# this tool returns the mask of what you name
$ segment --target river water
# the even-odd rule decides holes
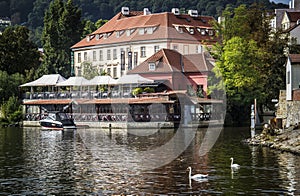
[[[38,128],[9,128],[0,130],[0,195],[134,195],[260,195],[300,195],[300,157],[289,153],[283,153],[266,148],[247,146],[240,141],[250,136],[249,128],[203,128],[196,130],[192,129],[130,130],[121,130],[83,129],[64,131],[43,131]],[[189,180],[187,167],[192,167],[192,174],[200,173],[209,174],[207,178],[200,181]],[[241,165],[240,169],[236,171],[230,169],[230,157],[233,157],[235,162]]]

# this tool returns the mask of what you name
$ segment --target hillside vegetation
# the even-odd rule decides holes
[[[82,11],[82,18],[95,22],[100,19],[109,19],[121,10],[121,7],[126,6],[133,10],[142,10],[147,7],[153,13],[169,11],[175,7],[184,10],[193,9],[197,9],[201,15],[208,15],[216,17],[219,16],[222,11],[227,6],[237,7],[242,4],[250,5],[254,3],[260,3],[268,9],[282,8],[288,6],[283,4],[276,4],[267,0],[213,0],[215,1],[207,0],[124,0],[73,0],[74,4],[79,6]],[[13,24],[27,24],[33,27],[41,26],[43,19],[45,10],[49,7],[51,0],[0,0],[0,17],[8,17],[12,19]]]

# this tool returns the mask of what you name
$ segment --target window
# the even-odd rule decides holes
[[[159,45],[155,45],[154,48],[154,53],[157,53],[159,50]]]
[[[82,75],[82,72],[81,67],[78,67],[77,70],[77,75],[80,76]]]
[[[183,54],[189,54],[189,46],[188,45],[184,45],[184,49]]]
[[[84,61],[87,61],[87,52],[84,52]]]
[[[130,36],[130,30],[126,30],[126,35],[129,36]]]
[[[287,74],[287,84],[290,84],[290,71],[288,71]]]
[[[146,34],[145,33],[145,29],[144,28],[140,28],[139,30],[139,34],[142,35]]]
[[[121,65],[121,70],[125,70],[125,53],[122,47],[121,50],[121,61],[120,59]]]
[[[141,57],[146,57],[146,47],[143,46],[140,48],[141,52]]]
[[[150,27],[146,28],[147,35],[148,34],[153,34],[153,27]]]
[[[136,29],[130,29],[126,30],[127,37],[128,36],[129,36],[136,31],[134,30]]]
[[[197,45],[196,48],[196,53],[202,53],[202,46],[201,45]]]
[[[77,59],[78,63],[81,63],[81,53],[78,53]]]
[[[190,33],[190,34],[194,34],[195,32],[196,31],[192,28],[189,29]]]
[[[136,67],[138,63],[138,52],[134,52],[134,61],[133,59],[134,63],[134,67]]]
[[[292,44],[296,45],[297,43],[297,38],[295,37],[291,37],[291,44]]]
[[[149,71],[154,71],[156,66],[155,67],[155,63],[153,62],[149,62]]]
[[[213,30],[209,30],[208,33],[211,37],[212,36],[214,35],[214,31]]]
[[[178,45],[173,45],[173,50],[177,50],[176,51],[178,50]]]
[[[93,61],[96,61],[96,51],[93,51]]]
[[[120,30],[122,31],[117,31],[116,33],[116,37],[119,38],[124,32],[124,30]]]
[[[183,28],[179,26],[175,26],[176,30],[180,33],[183,33]]]
[[[102,61],[103,61],[103,51],[101,49],[99,52],[99,60]]]
[[[111,60],[111,50],[109,48],[107,51],[107,60]]]
[[[128,53],[128,70],[131,70],[132,68],[132,53],[130,50]]]
[[[110,75],[111,75],[111,68],[107,68],[107,74]]]
[[[117,67],[114,67],[113,70],[113,76],[112,77],[116,78],[117,76]]]
[[[117,49],[113,49],[113,58],[114,60],[117,59]]]

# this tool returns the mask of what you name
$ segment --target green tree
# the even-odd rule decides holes
[[[10,124],[14,123],[19,122],[22,120],[22,107],[17,97],[13,96],[1,105],[1,110],[2,116],[0,120],[1,124]]]
[[[83,77],[84,77],[89,80],[99,75],[97,68],[94,66],[89,62],[84,62],[82,63],[83,69]]]
[[[40,59],[40,54],[37,47],[33,42],[29,40],[29,31],[26,27],[20,26],[13,26],[6,28],[2,35],[0,33],[0,70],[5,71],[9,74],[19,73],[24,75],[28,70],[33,69],[37,69],[40,64],[39,57]]]
[[[16,96],[16,98],[19,94],[19,91],[18,86],[22,84],[24,82],[24,78],[22,74],[17,73],[10,75],[6,72],[4,71],[0,71],[0,98],[1,96],[0,105],[3,101],[7,101],[11,96]]]
[[[70,51],[70,47],[74,44],[79,41],[83,30],[83,24],[80,19],[81,17],[81,12],[78,7],[74,6],[72,0],[68,0],[65,4],[63,0],[54,0],[50,5],[49,9],[46,12],[44,20],[44,27],[42,35],[42,40],[44,51],[44,58],[42,72],[51,73],[58,73],[66,77],[69,77],[71,73],[71,69],[70,60],[71,56]]]
[[[216,76],[220,79],[218,83],[209,88],[211,92],[216,89],[225,90],[227,97],[227,111],[238,121],[242,121],[249,118],[250,112],[250,106],[256,98],[259,105],[271,107],[271,99],[278,97],[279,90],[284,87],[284,77],[285,73],[284,64],[284,49],[286,45],[286,39],[280,33],[271,31],[270,25],[270,18],[264,10],[258,5],[254,4],[249,7],[242,5],[232,10],[229,6],[223,13],[223,23],[214,25],[221,38],[221,42],[215,45],[212,51],[217,60],[214,70]],[[223,84],[225,89],[220,88]]]

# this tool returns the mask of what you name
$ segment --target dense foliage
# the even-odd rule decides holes
[[[271,100],[278,97],[279,90],[284,89],[285,70],[284,63],[285,59],[284,50],[287,46],[287,41],[284,35],[279,32],[272,31],[270,25],[270,18],[266,11],[257,5],[249,6],[242,5],[235,9],[227,8],[223,13],[224,21],[220,24],[215,25],[222,38],[222,42],[218,43],[212,51],[217,59],[216,65],[214,71],[220,82],[213,86],[210,90],[220,89],[225,90],[227,97],[228,111],[235,120],[242,121],[250,117],[244,114],[250,114],[250,107],[254,102],[255,98],[262,109],[262,105],[273,110],[274,105]]]
[[[5,103],[1,105],[1,113],[2,115],[0,119],[0,124],[3,126],[8,125],[15,122],[20,122],[22,119],[22,108],[20,103],[18,97],[14,96],[11,96]]]
[[[58,73],[66,77],[69,77],[71,73],[71,68],[70,64],[71,58],[71,54],[70,47],[78,41],[80,40],[82,34],[83,28],[83,24],[81,20],[81,13],[78,7],[74,6],[72,0],[68,0],[65,4],[63,0],[54,0],[47,11],[44,20],[44,27],[42,35],[42,42],[44,51],[43,68],[43,72],[52,74],[54,73]]]
[[[37,46],[29,40],[29,31],[26,27],[20,26],[10,27],[6,28],[2,35],[0,33],[0,70],[5,71],[9,74],[19,73],[24,74],[31,69],[35,69],[39,66],[39,62],[40,54],[37,49]]]
[[[221,15],[222,11],[227,7],[237,7],[242,4],[249,5],[253,4],[254,2],[259,3],[271,10],[277,8],[287,8],[287,5],[281,4],[276,4],[267,0],[246,0],[242,1],[238,0],[188,0],[190,1],[182,0],[147,0],[149,1],[141,0],[92,0],[74,0],[74,4],[78,6],[82,11],[82,19],[92,21],[94,23],[100,19],[107,20],[112,18],[116,13],[120,12],[122,6],[126,6],[133,10],[137,10],[141,11],[145,8],[148,8],[153,13],[169,11],[175,7],[180,8],[182,12],[192,9],[198,9],[199,14],[213,16],[216,18]],[[45,12],[49,7],[50,3],[54,0],[0,0],[0,17],[8,17],[12,19],[13,24],[20,24],[25,25],[32,31],[31,38],[40,48],[42,45],[40,41],[42,33]]]

